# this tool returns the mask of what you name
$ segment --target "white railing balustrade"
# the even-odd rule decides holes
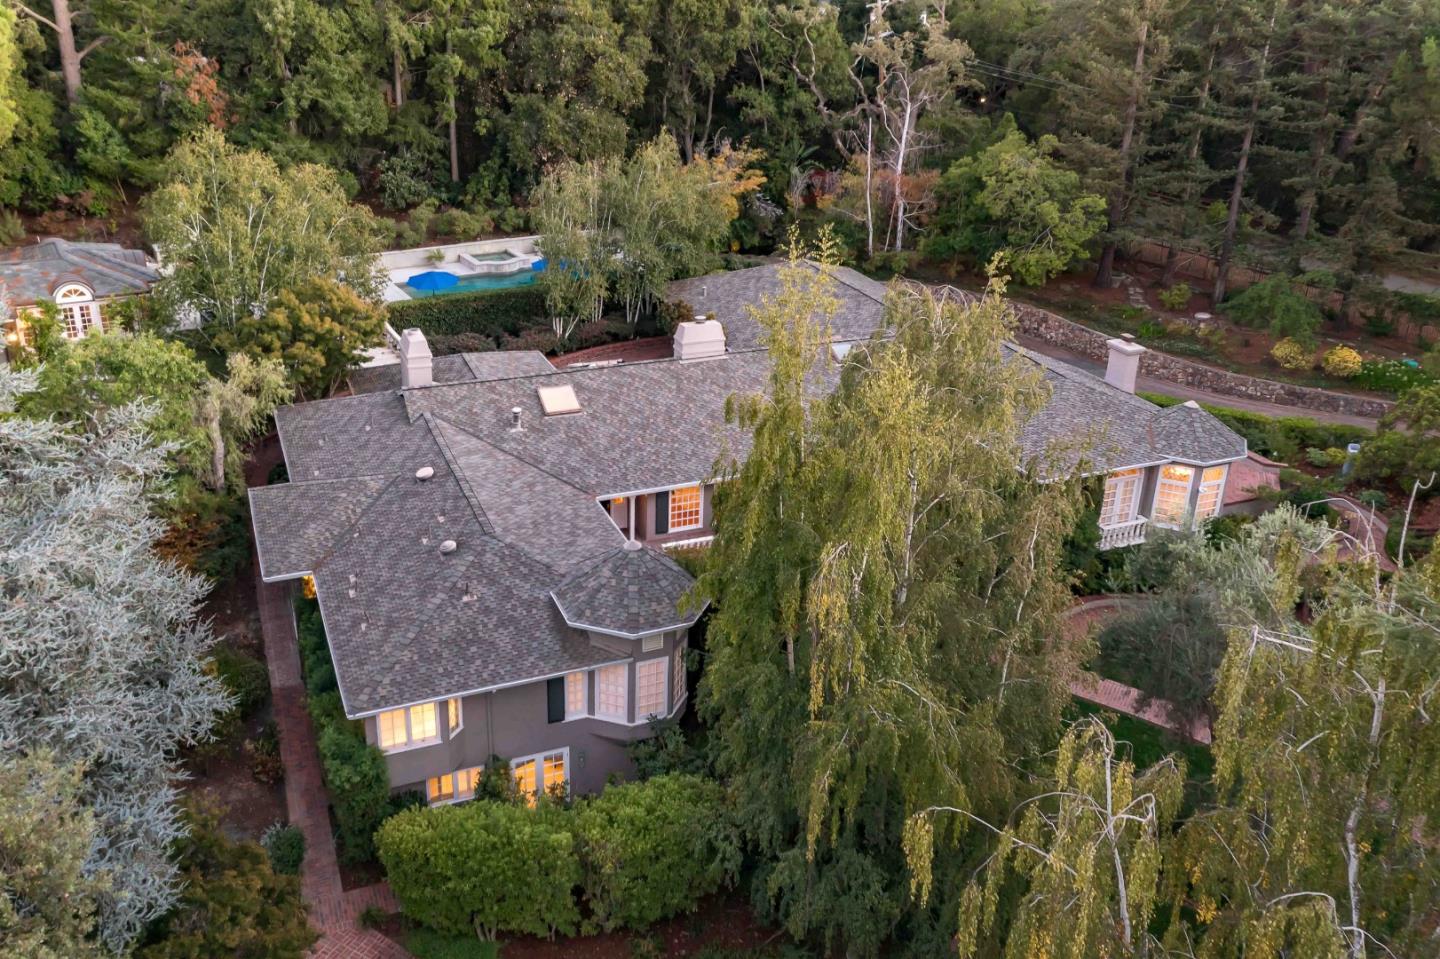
[[[1106,550],[1140,544],[1145,541],[1147,518],[1142,516],[1128,522],[1107,526],[1101,525],[1101,536],[1099,544],[1099,550]]]

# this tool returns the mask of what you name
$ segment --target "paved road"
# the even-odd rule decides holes
[[[1253,400],[1193,388],[1169,381],[1142,375],[1137,379],[1137,389],[1218,406],[1258,413],[1270,416],[1298,416],[1324,422],[1375,428],[1376,420],[1372,418]],[[1102,377],[1105,371],[1104,363],[1028,335],[1016,335],[1019,344],[1038,353],[1058,359]]]

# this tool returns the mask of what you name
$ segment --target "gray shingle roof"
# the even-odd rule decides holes
[[[50,299],[62,283],[77,280],[90,287],[96,298],[147,292],[158,279],[158,274],[148,266],[144,251],[125,248],[117,244],[74,242],[58,238],[48,238],[29,245],[0,250],[0,277],[14,305],[23,306]]]
[[[252,493],[257,541],[267,579],[314,571],[346,710],[352,716],[586,667],[613,659],[565,622],[557,601],[571,621],[631,633],[652,627],[673,608],[691,580],[678,566],[646,549],[628,556],[617,548],[624,540],[596,498],[666,488],[710,478],[721,455],[745,457],[751,438],[723,421],[728,397],[764,390],[770,370],[766,351],[737,349],[721,358],[689,363],[670,359],[558,371],[537,354],[479,354],[443,358],[455,381],[402,392],[394,389],[282,408],[276,418],[292,484]],[[1201,464],[1245,456],[1244,441],[1203,411],[1182,406],[1164,410],[1066,364],[1007,345],[1003,349],[1039,364],[1052,393],[1046,408],[1022,428],[1026,455],[1041,456],[1058,444],[1078,458],[1077,440],[1095,440],[1085,459],[1092,470],[1110,470],[1174,459]],[[849,306],[841,339],[864,339],[881,324],[883,288],[863,278],[845,277],[841,296]],[[738,302],[747,273],[762,291],[776,276],[769,268],[706,278],[707,295]],[[546,418],[541,411],[536,386],[572,385],[583,412]],[[827,365],[811,381],[816,395],[832,388],[838,371]],[[759,328],[748,317],[734,328],[742,338]],[[434,479],[418,483],[414,471],[429,465]],[[512,430],[510,410],[522,410],[522,430]],[[459,545],[449,556],[437,552],[445,538]]]
[[[540,374],[553,371],[553,367],[543,353],[536,351],[498,351],[494,352],[454,354],[434,357],[432,364],[432,378],[438,383],[470,382]],[[362,368],[351,371],[349,378],[352,391],[357,394],[400,389],[399,363],[392,364]]]
[[[552,595],[559,610],[571,626],[630,637],[693,624],[703,609],[680,612],[680,603],[692,584],[692,578],[670,558],[635,541],[629,541],[575,572],[555,588]]]

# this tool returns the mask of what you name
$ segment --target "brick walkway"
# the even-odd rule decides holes
[[[301,828],[307,844],[301,873],[302,891],[313,924],[322,935],[310,954],[318,959],[406,959],[410,954],[379,932],[359,927],[358,916],[367,906],[377,906],[390,913],[399,908],[388,886],[382,883],[346,892],[342,887],[313,727],[305,703],[289,584],[267,584],[261,581],[257,561],[255,567],[258,603],[285,776],[285,795],[289,822]],[[262,483],[278,452],[271,443],[260,448],[248,471],[251,484]]]

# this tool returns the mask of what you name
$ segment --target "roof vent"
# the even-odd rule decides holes
[[[430,466],[425,466],[416,470],[415,475],[416,480],[423,482],[430,479],[434,476],[434,469]]]
[[[558,386],[537,387],[537,393],[544,415],[549,416],[577,413],[582,411],[572,385],[566,384]]]
[[[510,412],[511,416],[511,431],[523,431],[522,420],[522,408],[517,406],[512,408]]]
[[[449,554],[455,552],[457,545],[456,541],[448,539],[443,541],[439,544],[439,552],[442,554]]]

